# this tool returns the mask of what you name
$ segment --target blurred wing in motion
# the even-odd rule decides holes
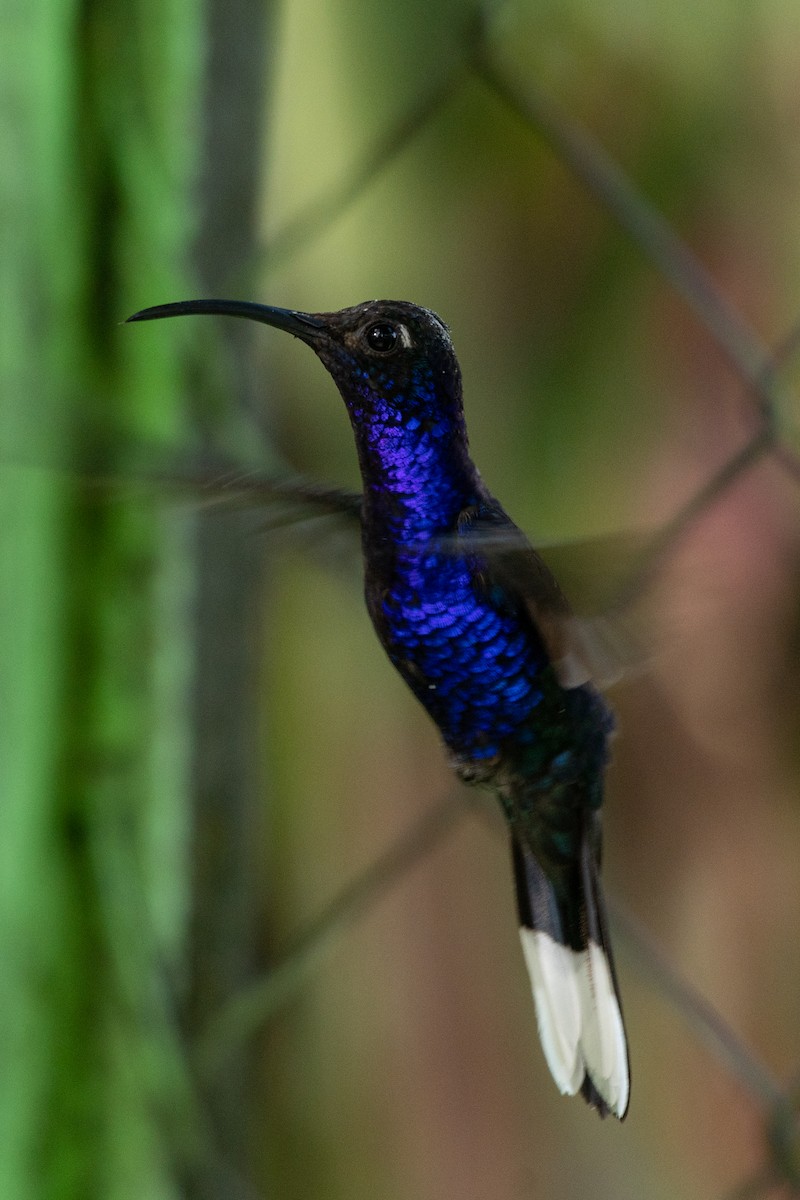
[[[505,513],[482,507],[462,514],[458,535],[446,542],[456,552],[484,559],[488,573],[522,597],[541,633],[563,688],[572,688],[590,681],[605,689],[642,666],[645,660],[640,613],[634,604],[619,609],[614,600],[636,579],[649,542],[646,534],[621,534],[533,547],[526,537],[509,521]]]
[[[653,532],[629,532],[557,541],[530,542],[500,510],[463,513],[458,533],[441,540],[440,545],[455,554],[479,555],[506,585],[523,595],[546,641],[564,686],[575,686],[589,679],[604,688],[637,670],[645,660],[640,621],[633,605],[619,608],[616,601],[639,576]],[[202,509],[263,510],[258,529],[266,533],[286,532],[305,551],[325,565],[354,565],[360,548],[354,534],[360,530],[361,494],[290,472],[270,473],[208,453],[168,451],[140,444],[126,449],[125,466],[87,455],[77,468],[52,464],[40,465],[73,479],[81,489],[112,502],[137,496],[166,505],[190,505]],[[33,467],[11,455],[5,466],[18,468]]]

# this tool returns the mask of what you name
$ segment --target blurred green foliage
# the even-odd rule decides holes
[[[186,692],[187,630],[184,611],[190,571],[180,525],[149,504],[107,506],[75,483],[100,456],[109,470],[124,468],[127,436],[174,439],[181,426],[182,369],[174,344],[148,348],[119,336],[118,323],[145,288],[180,289],[193,225],[188,191],[197,153],[187,137],[199,79],[199,15],[194,5],[78,5],[67,2],[0,7],[3,60],[2,297],[0,510],[2,514],[0,596],[0,722],[3,868],[0,872],[2,960],[0,1067],[0,1195],[21,1199],[177,1195],[163,1120],[182,1086],[175,1020],[164,974],[180,970],[187,906]]]

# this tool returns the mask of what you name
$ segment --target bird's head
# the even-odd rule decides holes
[[[447,328],[434,312],[405,301],[376,300],[329,313],[308,313],[249,302],[225,300],[196,300],[155,306],[136,313],[127,320],[140,321],[181,315],[212,314],[248,318],[286,331],[311,346],[336,382],[355,423],[376,416],[383,419],[412,420],[427,423],[449,416],[460,417],[461,403],[460,371]]]

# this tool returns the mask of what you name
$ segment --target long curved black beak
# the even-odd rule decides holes
[[[185,315],[225,315],[254,320],[286,331],[312,345],[325,329],[325,321],[319,317],[302,312],[264,305],[252,302],[217,299],[200,299],[153,306],[135,313],[127,318],[127,322],[133,322]]]

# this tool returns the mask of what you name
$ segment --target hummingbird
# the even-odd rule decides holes
[[[461,372],[447,326],[434,312],[405,301],[370,301],[334,312],[310,313],[242,301],[209,299],[159,305],[135,313],[129,322],[196,314],[215,314],[250,319],[290,333],[312,348],[337,385],[352,424],[363,485],[361,525],[366,607],[387,656],[437,726],[453,769],[464,783],[489,789],[498,799],[508,825],[522,949],[529,974],[542,1050],[560,1093],[581,1096],[602,1115],[626,1116],[630,1092],[628,1049],[600,879],[602,799],[614,718],[594,681],[591,647],[554,576],[484,483],[471,458],[463,409]]]

